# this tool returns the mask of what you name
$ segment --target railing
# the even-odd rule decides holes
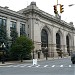
[[[46,50],[44,49],[44,46],[42,50],[36,50],[34,51],[34,57],[38,59],[43,59],[43,58],[46,58],[47,61],[48,58],[53,58],[54,59],[54,58],[63,58],[63,57],[68,57],[71,56],[71,54],[73,50],[75,47],[72,46],[72,47],[69,48],[65,48],[65,49],[63,48],[61,49],[61,48],[56,48],[54,49],[55,46],[54,47],[52,47],[53,49],[49,50],[48,49]],[[65,46],[62,46],[62,47],[65,47]],[[64,50],[63,49],[64,49]]]

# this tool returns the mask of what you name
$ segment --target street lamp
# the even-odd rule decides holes
[[[6,47],[4,43],[0,46],[1,47],[2,51],[1,49],[2,53],[2,64],[6,63],[5,62],[4,53],[5,55],[5,47]]]

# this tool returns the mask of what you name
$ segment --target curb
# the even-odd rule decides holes
[[[19,61],[10,61],[12,62],[8,61],[10,62],[5,62],[5,64],[2,64],[2,62],[0,62],[0,66],[12,65],[17,64],[24,64],[33,63],[33,60],[23,60],[23,62]],[[71,58],[69,57],[64,57],[60,58],[48,58],[48,61],[50,60],[59,60],[65,58],[63,59],[67,58]],[[46,59],[38,59],[37,62],[42,61],[47,61]]]

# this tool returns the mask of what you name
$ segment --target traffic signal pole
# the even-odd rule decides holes
[[[57,1],[57,6],[58,4],[58,0]]]

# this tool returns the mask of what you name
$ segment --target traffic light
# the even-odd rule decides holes
[[[64,10],[63,5],[60,4],[60,13],[64,12],[64,11],[63,8]]]
[[[54,5],[54,13],[57,14],[58,14],[57,7],[57,5]]]

